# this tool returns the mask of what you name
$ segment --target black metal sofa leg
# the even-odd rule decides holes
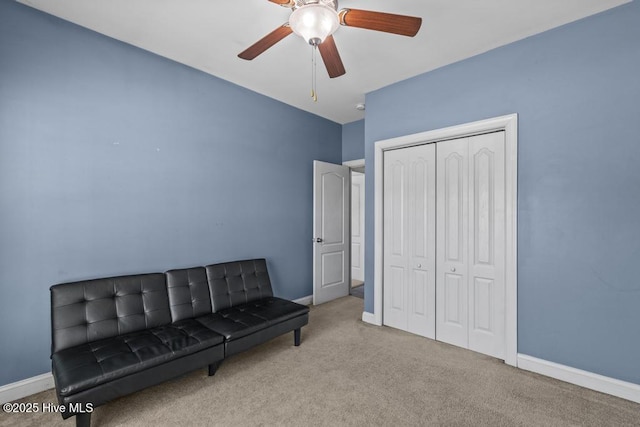
[[[294,330],[294,344],[295,346],[299,346],[301,341],[301,328],[298,328]]]
[[[222,361],[221,361],[208,365],[208,375],[210,376],[214,376],[216,372],[220,365],[221,365]]]
[[[76,422],[76,427],[90,427],[91,419],[91,413],[81,413],[76,415],[75,414]]]

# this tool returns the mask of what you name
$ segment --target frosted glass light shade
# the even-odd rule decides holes
[[[336,11],[330,7],[322,4],[309,4],[296,9],[291,15],[289,20],[289,24],[292,30],[310,44],[315,45],[322,43],[328,36],[333,34],[340,25],[338,15]]]

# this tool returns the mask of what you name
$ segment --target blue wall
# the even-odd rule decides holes
[[[277,296],[294,299],[312,294],[312,160],[341,163],[341,126],[213,77],[47,15],[11,1],[0,1],[0,343],[0,386],[49,371],[50,331],[48,286],[60,282],[111,275],[156,271],[252,257],[266,257]]]
[[[346,161],[363,159],[365,156],[365,122],[363,118],[362,120],[357,121],[343,125],[342,132],[342,162]]]
[[[366,140],[366,163],[373,166],[373,147],[375,141],[512,113],[519,113],[518,240],[518,352],[627,381],[640,384],[640,5],[637,1],[382,89],[367,95]],[[373,174],[367,174],[367,181],[366,260],[366,311],[373,311],[373,251],[374,213]]]

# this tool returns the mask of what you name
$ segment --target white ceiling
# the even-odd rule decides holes
[[[291,35],[251,62],[237,58],[237,54],[288,20],[290,10],[264,0],[227,1],[191,0],[18,0],[25,4],[106,35],[182,63],[302,109],[342,124],[364,118],[364,113],[355,109],[355,105],[365,101],[365,94],[382,87],[625,3],[629,0],[340,0],[339,6],[423,17],[423,27],[415,38],[411,38],[355,28],[340,27],[334,36],[347,72],[344,76],[330,80],[319,57],[318,68],[318,100],[315,104],[310,96],[311,72],[311,48],[299,37]]]

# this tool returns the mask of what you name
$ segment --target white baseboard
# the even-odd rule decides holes
[[[26,397],[39,392],[54,388],[54,380],[51,373],[47,373],[2,386],[0,386],[0,404],[2,404]]]
[[[372,324],[378,326],[380,326],[376,323],[375,319],[375,315],[372,313],[366,312],[366,311],[362,313],[362,321],[366,323]]]
[[[303,305],[311,305],[313,300],[313,295],[309,295],[309,296],[304,297],[294,300],[293,302]]]
[[[551,362],[526,355],[518,354],[517,359],[517,364],[518,368],[526,370],[547,376],[593,390],[608,394],[635,402],[640,404],[640,385],[619,380],[582,370]]]

